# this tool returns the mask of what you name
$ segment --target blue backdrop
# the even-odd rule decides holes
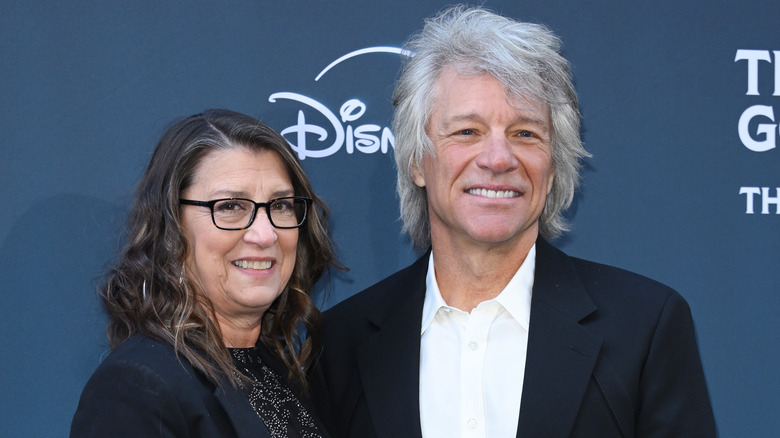
[[[374,5],[361,1],[257,2],[158,1],[73,3],[50,1],[4,3],[0,21],[0,126],[2,154],[0,161],[0,298],[0,435],[18,437],[65,437],[83,385],[107,351],[104,319],[94,287],[121,244],[123,222],[135,185],[161,133],[174,119],[212,107],[226,107],[258,117],[280,130],[297,149],[318,193],[328,202],[333,212],[332,231],[342,261],[352,269],[318,285],[317,298],[324,309],[409,263],[415,256],[407,239],[401,236],[393,169],[390,95],[400,62],[396,48],[445,2],[408,0]],[[780,150],[777,146],[780,115],[780,3],[773,1],[588,2],[488,0],[485,5],[508,16],[547,24],[563,38],[582,102],[585,145],[593,155],[584,174],[584,188],[570,212],[574,231],[556,243],[568,253],[633,270],[667,283],[681,292],[691,304],[719,428],[723,437],[774,437],[780,429],[777,365],[780,355],[780,268]]]

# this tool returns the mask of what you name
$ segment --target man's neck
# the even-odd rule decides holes
[[[535,241],[529,239],[510,245],[472,246],[465,247],[449,240],[441,242],[433,241],[433,255],[436,280],[443,299],[450,306],[469,312],[482,302],[496,298],[511,280],[524,261]]]

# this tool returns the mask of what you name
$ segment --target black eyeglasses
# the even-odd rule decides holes
[[[217,228],[224,230],[241,230],[249,228],[255,219],[258,208],[264,207],[270,222],[275,228],[284,229],[298,228],[304,224],[307,216],[307,212],[312,203],[312,198],[294,196],[272,199],[264,203],[259,203],[243,198],[226,198],[207,201],[199,201],[180,199],[180,204],[207,207],[211,210],[212,221]]]

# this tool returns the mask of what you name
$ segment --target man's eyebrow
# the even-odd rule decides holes
[[[478,113],[467,113],[465,114],[458,114],[444,120],[442,124],[445,128],[454,123],[465,121],[482,121],[483,119]],[[527,123],[546,128],[548,125],[544,119],[533,115],[525,114],[520,114],[514,119],[513,123]]]
[[[481,122],[482,118],[479,114],[475,113],[469,113],[465,114],[457,114],[453,116],[443,120],[441,126],[446,129],[450,127],[452,124],[464,121],[477,121]]]

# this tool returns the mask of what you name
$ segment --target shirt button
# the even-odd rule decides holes
[[[468,420],[467,423],[468,428],[473,429],[475,429],[477,426],[477,420],[473,418],[472,418]]]
[[[477,342],[473,341],[472,341],[468,343],[468,348],[473,351],[475,351],[479,348],[479,344]]]

